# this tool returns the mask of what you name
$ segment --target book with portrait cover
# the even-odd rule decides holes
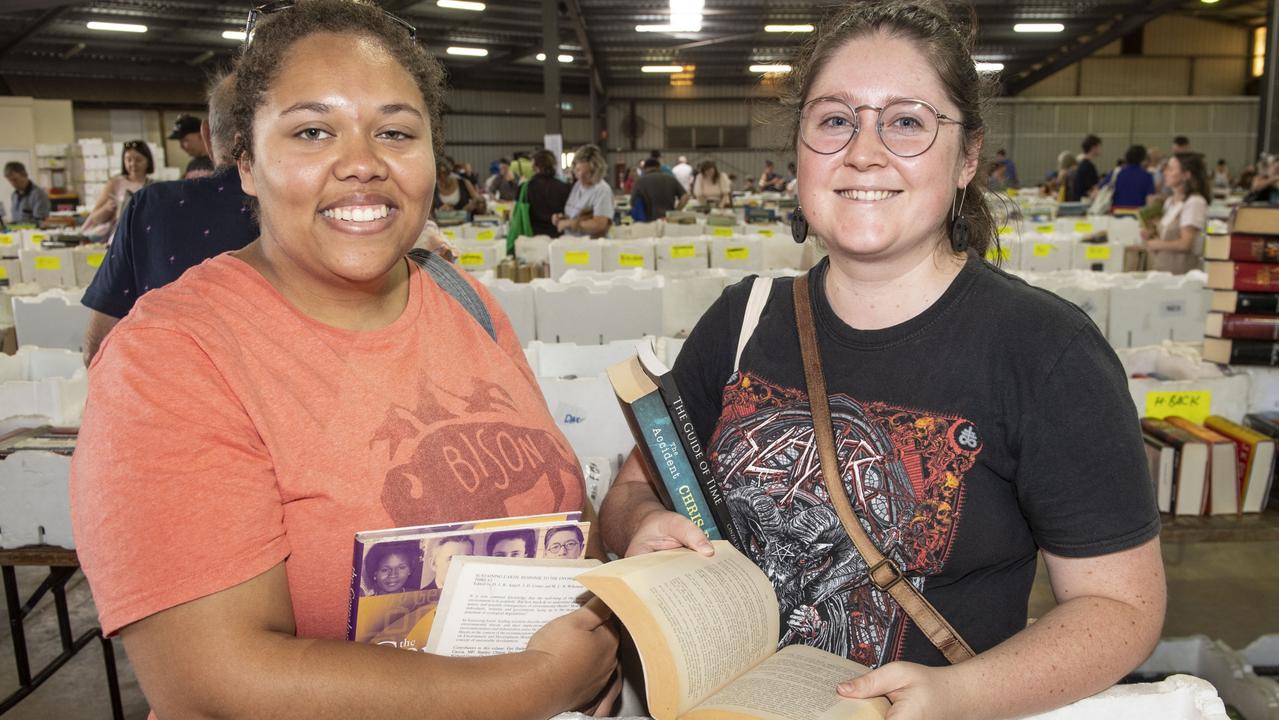
[[[348,640],[418,651],[424,651],[453,556],[523,557],[577,560],[584,555],[591,523],[582,521],[580,512],[570,512],[359,532],[355,535],[349,598]]]
[[[884,718],[890,706],[885,698],[858,700],[837,695],[836,684],[867,673],[869,668],[843,657],[801,644],[777,649],[781,622],[777,596],[769,578],[750,560],[725,541],[715,541],[712,558],[684,548],[639,555],[608,563],[578,575],[576,580],[607,604],[629,631],[641,658],[649,713],[656,720],[776,720],[780,718],[805,718],[813,720],[878,720]],[[724,598],[731,602],[708,602],[706,598]]]
[[[700,528],[712,540],[722,539],[721,533],[712,514],[692,464],[679,436],[679,430],[666,405],[659,388],[645,371],[637,356],[608,367],[607,373],[623,414],[627,420],[651,484],[667,508],[683,515]]]

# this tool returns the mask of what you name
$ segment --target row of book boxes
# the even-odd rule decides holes
[[[1164,403],[1196,403],[1186,414],[1215,415],[1238,419],[1250,412],[1251,378],[1246,374],[1225,375],[1217,365],[1203,361],[1194,345],[1163,344],[1144,347],[1116,349],[1116,353],[1127,375],[1130,394],[1140,416],[1161,416],[1169,414]]]
[[[1166,340],[1182,342],[1201,342],[1209,298],[1201,271],[1176,276],[1165,273],[1097,273],[1089,271],[1073,270],[1042,273],[1020,271],[1016,273],[1031,284],[1046,289],[1075,304],[1087,313],[1113,346],[1121,348],[1157,344]]]
[[[48,348],[62,348],[77,351],[82,350],[83,338],[91,311],[80,303],[84,289],[66,289],[54,288],[33,296],[16,296],[12,299],[14,322],[19,347],[30,345]]]
[[[42,288],[69,287],[87,287],[106,258],[106,248],[102,245],[89,245],[73,248],[52,248],[48,249],[23,247],[19,252],[20,280],[24,282],[34,282]]]
[[[441,227],[440,232],[450,242],[464,241],[493,242],[499,243],[504,249],[506,238],[506,230],[500,226],[466,223],[461,225]]]
[[[24,426],[35,425],[78,426],[87,394],[87,373],[81,354],[69,350],[23,346],[13,356],[0,354],[0,436],[12,429],[7,424],[18,421]]]
[[[40,248],[43,242],[54,234],[44,230],[22,229],[0,234],[0,258],[17,258],[23,248]]]
[[[533,281],[537,339],[548,342],[573,342],[585,344],[597,344],[614,340],[661,334],[663,299],[662,279],[658,277],[638,278],[622,276],[600,281],[586,276],[568,283],[542,279]]]
[[[1115,273],[1123,271],[1123,248],[1113,243],[1087,243],[1078,241],[1084,236],[1061,235],[1057,234],[1020,237],[1005,234],[1000,237],[1000,247],[998,251],[992,246],[987,252],[987,259],[994,262],[997,258],[1002,269],[1035,272],[1047,272],[1074,269],[1098,272]]]
[[[1269,678],[1259,677],[1245,654],[1238,653],[1220,640],[1213,640],[1203,634],[1180,638],[1166,638],[1161,640],[1150,657],[1129,676],[1134,679],[1162,676],[1173,673],[1190,675],[1204,680],[1214,686],[1225,704],[1234,708],[1239,716],[1250,720],[1254,718],[1279,718],[1279,684]],[[1251,645],[1247,652],[1263,653],[1272,643],[1261,643],[1256,650]],[[1165,717],[1162,715],[1140,715],[1140,717]]]

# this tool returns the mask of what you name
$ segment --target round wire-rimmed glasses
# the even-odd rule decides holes
[[[296,0],[277,0],[258,5],[252,8],[247,17],[244,31],[246,36],[244,42],[246,48],[252,43],[256,24],[261,17],[293,8],[297,4]],[[416,40],[416,29],[413,25],[401,18],[383,9],[379,8],[386,17],[405,29],[411,40]]]
[[[909,158],[924,154],[934,143],[942,124],[961,124],[961,121],[947,116],[925,101],[917,99],[896,100],[882,107],[863,105],[854,108],[841,99],[833,97],[819,97],[807,102],[801,110],[800,139],[810,149],[819,154],[830,155],[843,151],[860,130],[860,111],[868,109],[876,112],[876,131],[885,148],[898,157]]]

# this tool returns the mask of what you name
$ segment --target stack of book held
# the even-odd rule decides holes
[[[1245,419],[1250,428],[1219,416],[1209,416],[1203,425],[1177,416],[1160,419],[1145,417],[1141,421],[1159,511],[1179,516],[1224,515],[1262,512],[1269,496],[1275,468],[1275,435],[1279,433],[1279,414],[1275,415],[1271,433],[1257,432],[1252,414]]]
[[[1236,210],[1231,223],[1231,233],[1227,236],[1209,236],[1205,243],[1205,269],[1208,276],[1207,287],[1213,290],[1210,312],[1206,319],[1204,358],[1217,363],[1279,366],[1279,207],[1245,206]]]

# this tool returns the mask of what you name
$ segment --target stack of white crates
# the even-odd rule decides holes
[[[35,167],[34,175],[36,183],[46,191],[52,188],[68,188],[73,186],[73,181],[70,172],[68,144],[36,144]]]
[[[100,138],[86,138],[80,140],[70,148],[72,154],[70,166],[72,174],[78,183],[76,190],[79,194],[82,203],[91,207],[102,192],[112,173],[111,158],[107,144]]]

